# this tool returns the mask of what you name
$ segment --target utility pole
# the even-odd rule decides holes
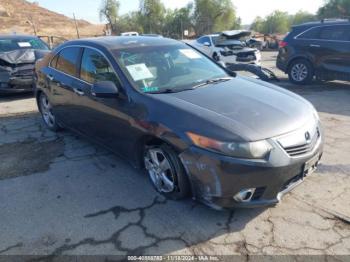
[[[73,13],[74,22],[75,22],[76,31],[78,39],[80,38],[80,36],[78,26],[75,15],[75,13]]]
[[[31,26],[32,26],[33,31],[34,35],[37,35],[37,32],[35,24],[33,20],[33,17],[31,16],[29,16],[27,22],[26,23],[30,25]]]
[[[181,23],[181,38],[183,41],[183,36],[184,32],[183,28],[183,24],[182,17],[180,21]]]

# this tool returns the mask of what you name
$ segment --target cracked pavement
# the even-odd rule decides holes
[[[224,211],[218,212],[191,200],[177,202],[165,199],[154,191],[145,174],[140,170],[135,170],[126,162],[84,139],[66,131],[55,134],[45,129],[35,108],[34,100],[28,96],[0,98],[0,255],[141,255],[162,255],[166,254],[189,255],[205,255],[304,254],[340,256],[350,254],[350,85],[338,82],[318,84],[308,87],[294,87],[284,80],[279,84],[300,94],[313,103],[319,112],[326,132],[326,141],[323,161],[317,172],[284,198],[281,204],[273,208]],[[265,63],[273,69],[273,52],[265,55]]]

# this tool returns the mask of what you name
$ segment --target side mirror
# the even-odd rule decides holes
[[[103,98],[111,98],[118,97],[119,92],[118,88],[114,82],[110,81],[98,81],[100,82],[96,82],[92,87],[91,92],[93,96]]]
[[[212,45],[208,42],[204,42],[204,44],[202,45],[209,47]]]

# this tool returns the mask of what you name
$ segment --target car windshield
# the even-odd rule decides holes
[[[154,93],[165,92],[170,89],[175,92],[179,92],[196,86],[201,83],[207,82],[209,80],[230,77],[225,71],[205,56],[186,45],[179,45],[155,46],[142,47],[114,50],[113,53],[119,64],[139,91],[146,93]]]
[[[36,38],[18,38],[14,39],[6,38],[1,39],[0,37],[0,52],[6,52],[23,49],[30,49],[43,50],[47,50],[49,49],[47,45],[41,40]]]

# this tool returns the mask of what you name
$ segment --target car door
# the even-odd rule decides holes
[[[331,26],[326,26],[322,27],[319,38],[320,40],[318,49],[320,49],[323,55],[320,61],[320,68],[328,73],[335,73],[341,75],[346,75],[350,74],[350,25],[333,25]]]
[[[71,115],[73,88],[74,79],[76,79],[78,71],[77,69],[78,61],[79,56],[82,48],[76,47],[67,47],[60,51],[53,59],[50,64],[45,73],[46,74],[50,89],[50,100],[53,107],[53,111],[59,122],[61,122],[65,125],[70,126],[73,121]]]
[[[108,147],[117,153],[124,154],[128,149],[130,141],[134,135],[134,131],[130,125],[130,119],[129,115],[130,105],[123,87],[110,62],[102,52],[93,48],[86,47],[83,51],[81,61],[79,79],[76,79],[73,85],[78,91],[73,94],[74,114],[75,123],[74,126],[77,131],[95,141]],[[99,81],[113,81],[118,88],[119,92],[119,97],[109,98],[99,98],[93,95],[91,91],[92,86]]]

